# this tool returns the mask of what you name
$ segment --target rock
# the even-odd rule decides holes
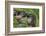
[[[16,16],[16,19],[21,19],[22,17],[23,16],[20,15]]]

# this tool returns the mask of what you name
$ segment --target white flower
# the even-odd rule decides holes
[[[31,23],[32,19],[32,17],[29,17],[28,19],[28,23]]]

